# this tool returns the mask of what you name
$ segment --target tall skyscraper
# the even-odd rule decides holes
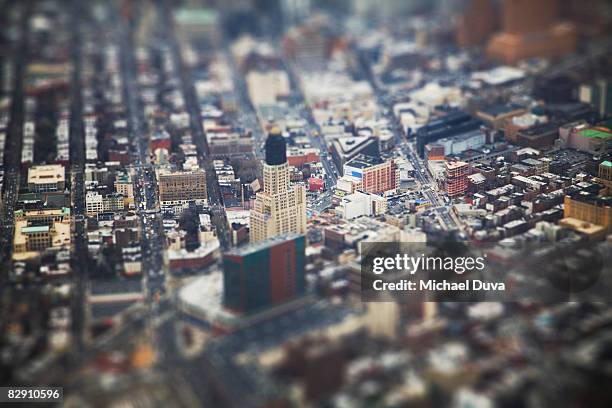
[[[250,236],[253,243],[269,238],[290,233],[304,234],[306,230],[306,201],[305,186],[298,184],[290,185],[289,167],[286,154],[286,143],[278,128],[273,128],[265,144],[265,162],[263,166],[263,191],[257,193],[256,199],[250,217]]]
[[[243,313],[255,312],[270,306],[288,301],[295,298],[304,293],[305,287],[305,237],[301,235],[292,235],[280,236],[228,252],[223,255],[224,288],[223,301],[224,306],[232,310]]]

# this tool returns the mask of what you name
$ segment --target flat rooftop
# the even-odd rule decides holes
[[[584,202],[589,203],[600,206],[608,207],[612,206],[612,196],[599,196],[594,193],[589,192],[585,191],[580,191],[569,196],[573,199],[572,200]]]
[[[343,154],[347,154],[356,149],[360,148],[364,145],[374,140],[371,136],[357,136],[355,137],[343,137],[339,138],[334,141],[335,143],[340,149]]]
[[[605,233],[605,228],[599,225],[573,218],[569,217],[560,220],[559,225],[575,230],[575,231],[589,235],[597,235]]]
[[[349,166],[351,167],[363,169],[385,163],[385,161],[378,157],[376,157],[360,154],[345,164],[345,166]]]
[[[457,169],[468,165],[468,163],[460,161],[454,161],[450,162],[446,161],[445,164],[446,168],[450,170]]]
[[[498,104],[496,105],[492,105],[484,108],[479,111],[490,116],[495,117],[509,113],[524,109],[525,108],[517,104]]]
[[[39,184],[39,183],[44,184],[61,182],[65,180],[65,171],[63,165],[43,165],[39,166],[34,166],[29,169],[28,174],[28,183]]]
[[[295,239],[304,236],[300,234],[288,234],[286,235],[276,236],[259,242],[250,244],[246,246],[234,249],[225,253],[226,255],[235,256],[244,256],[258,251],[275,245],[286,241]]]

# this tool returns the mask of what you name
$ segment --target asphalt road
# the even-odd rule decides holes
[[[28,1],[20,4],[22,14],[19,26],[19,38],[18,47],[13,51],[14,61],[14,82],[11,96],[10,117],[7,127],[4,156],[4,176],[2,210],[0,217],[1,234],[0,239],[0,271],[2,276],[0,280],[5,278],[11,264],[15,205],[17,200],[20,177],[20,161],[23,143],[24,105],[24,89],[25,67],[29,58],[30,40],[30,19],[32,12],[32,3]]]
[[[82,49],[81,16],[80,1],[73,0],[71,12],[71,24],[72,30],[71,47],[71,60],[73,67],[70,86],[70,117],[69,126],[70,160],[72,217],[74,217],[74,229],[71,259],[71,266],[74,288],[71,307],[73,336],[78,354],[83,352],[85,341],[86,315],[85,311],[86,293],[88,285],[88,277],[89,265],[85,216],[86,209],[84,175],[85,167],[85,136],[83,116],[82,68],[83,62]]]
[[[307,125],[305,131],[312,146],[319,149],[320,153],[320,161],[325,171],[325,182],[328,189],[335,187],[338,178],[341,173],[342,169],[338,169],[328,153],[327,147],[319,125],[315,120],[312,111],[305,98],[304,93],[300,86],[300,82],[295,68],[288,60],[286,56],[283,56],[283,63],[288,74],[293,88],[299,96],[300,101],[296,107],[301,117],[307,121]]]
[[[150,304],[160,295],[165,292],[165,278],[163,257],[164,239],[158,200],[155,170],[148,160],[148,129],[144,114],[138,83],[132,27],[127,25],[109,2],[109,6],[114,23],[113,27],[115,35],[115,40],[119,46],[120,74],[122,79],[123,99],[125,103],[129,137],[132,145],[132,154],[135,204],[139,215],[142,234],[141,240],[143,287],[145,301]],[[145,222],[146,217],[150,218]]]
[[[163,22],[164,34],[169,45],[173,61],[175,73],[179,76],[184,100],[190,120],[190,126],[195,144],[198,152],[199,160],[206,170],[208,199],[211,210],[211,221],[215,227],[222,250],[231,247],[231,235],[216,174],[214,170],[206,137],[202,125],[200,107],[198,102],[191,72],[184,63],[181,56],[181,48],[175,36],[173,23],[168,6],[164,0],[157,0],[159,14]]]

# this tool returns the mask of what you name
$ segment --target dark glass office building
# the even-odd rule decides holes
[[[238,312],[251,313],[291,300],[303,294],[305,287],[305,236],[295,234],[277,237],[228,252],[223,257],[224,281],[224,289],[223,302],[225,307]]]

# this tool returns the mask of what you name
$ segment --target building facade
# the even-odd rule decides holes
[[[206,175],[204,170],[199,169],[191,171],[177,171],[173,172],[161,170],[158,174],[158,182],[160,199],[161,205],[181,205],[192,201],[198,203],[207,204],[207,194]]]
[[[591,193],[584,192],[580,192],[572,196],[568,195],[564,197],[564,218],[572,218],[598,225],[605,228],[609,233],[612,232],[612,197],[603,197],[595,195]]]
[[[122,194],[116,193],[103,196],[96,192],[88,192],[86,195],[86,213],[90,216],[94,216],[101,212],[110,212],[121,211],[125,209],[124,197]]]
[[[242,133],[229,131],[225,132],[218,132],[210,129],[206,134],[207,141],[209,148],[210,155],[213,157],[225,157],[237,155],[243,155],[252,154],[253,150],[253,138],[251,133]]]

